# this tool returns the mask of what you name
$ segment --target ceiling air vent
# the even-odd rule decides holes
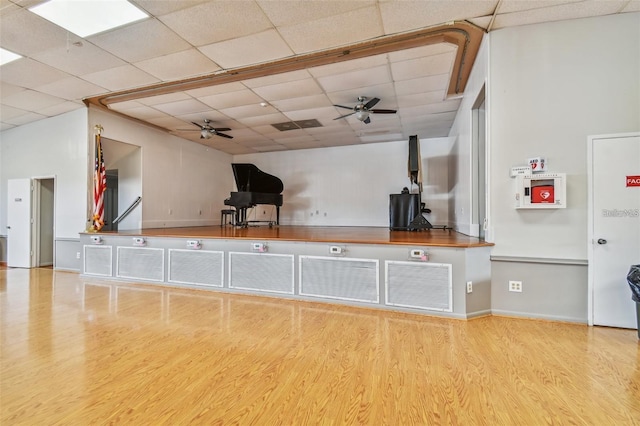
[[[318,127],[322,127],[322,124],[316,119],[307,119],[309,120],[292,121],[272,124],[273,127],[281,131],[285,131],[297,129],[313,128]]]

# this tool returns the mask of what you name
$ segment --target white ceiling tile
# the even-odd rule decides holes
[[[28,111],[36,111],[39,109],[48,107],[65,102],[67,100],[50,95],[32,90],[27,90],[8,96],[3,96],[2,100],[2,104]]]
[[[109,104],[109,109],[113,109],[122,112],[122,111],[126,111],[128,109],[139,108],[146,106],[136,100],[131,100],[129,101],[117,102]]]
[[[47,50],[33,55],[33,58],[38,61],[74,75],[80,75],[87,74],[115,67],[124,65],[125,62],[91,43],[84,41],[81,47],[72,45],[68,47],[64,46]]]
[[[12,84],[23,87],[36,87],[69,77],[69,74],[28,58],[23,58],[4,65],[2,67],[1,77],[3,82]]]
[[[0,95],[1,97],[13,95],[14,94],[26,90],[25,88],[4,82],[0,82]]]
[[[240,127],[244,127],[243,125],[234,120],[229,119],[226,115],[214,110],[208,110],[206,111],[180,115],[175,116],[191,126],[193,122],[202,123],[205,119],[209,120],[211,125],[218,128],[225,127],[236,128]]]
[[[277,31],[271,29],[263,32],[220,42],[200,47],[201,52],[223,68],[227,69],[265,62],[291,56],[294,55],[292,51],[280,36]]]
[[[314,108],[299,110],[295,110],[283,113],[291,120],[296,121],[311,119],[326,120],[330,120],[336,117],[335,107],[331,106],[326,107]]]
[[[495,10],[498,0],[453,1],[445,0],[431,0],[427,1],[421,0],[402,0],[400,1],[387,1],[379,3],[385,34],[390,34],[428,27],[448,22],[489,15]]]
[[[159,82],[159,80],[139,69],[131,65],[126,65],[80,76],[82,78],[95,84],[113,91],[117,91],[146,85]]]
[[[348,61],[339,62],[332,64],[310,68],[308,72],[316,78],[346,73],[352,71],[360,71],[369,69],[390,63],[389,62],[387,54],[380,55],[376,55],[357,59]]]
[[[198,98],[216,94],[238,91],[243,90],[247,88],[242,82],[233,82],[231,83],[220,84],[184,91],[186,93],[195,98]]]
[[[159,118],[166,117],[167,114],[151,107],[146,106],[142,106],[135,108],[128,108],[124,110],[120,110],[117,105],[110,105],[110,108],[119,111],[129,116],[143,120]]]
[[[136,62],[152,58],[186,50],[191,47],[187,42],[156,19],[147,19],[121,28],[117,31],[108,31],[88,38],[89,41],[118,57],[130,62]],[[135,40],[134,44],[130,40]]]
[[[40,86],[35,87],[35,90],[65,99],[70,100],[80,100],[84,98],[104,93],[107,91],[106,89],[76,77],[70,77]]]
[[[304,80],[298,80],[286,83],[276,84],[268,86],[257,87],[253,89],[259,96],[268,101],[280,100],[294,97],[298,97],[321,94],[322,90],[313,79],[306,79]]]
[[[236,0],[234,1],[215,1],[201,4],[159,17],[159,19],[180,36],[195,46],[202,46],[259,32],[272,28],[273,26],[260,7],[254,1]]]
[[[332,104],[328,97],[324,94],[319,94],[317,95],[313,95],[280,100],[275,100],[270,103],[282,112],[310,109],[326,106],[331,106]]]
[[[197,98],[202,102],[210,106],[215,109],[221,110],[222,109],[246,105],[259,104],[264,100],[249,89],[245,89],[243,90],[218,94]]]
[[[223,109],[219,111],[230,117],[238,120],[251,117],[263,115],[273,114],[277,112],[277,110],[270,106],[264,107],[254,104],[242,106]]]
[[[10,119],[12,119],[23,115],[28,114],[28,111],[18,108],[13,107],[3,104],[0,107],[0,119],[4,122]]]
[[[7,130],[11,128],[16,127],[16,125],[8,124],[9,123],[0,122],[0,132]]]
[[[280,33],[289,46],[297,53],[305,53],[353,43],[378,37],[384,35],[378,7],[371,6],[313,21],[299,23],[279,28]],[[332,30],[327,31],[328,27]]]
[[[469,19],[469,22],[486,31],[488,29],[489,25],[491,22],[492,17],[486,16],[488,17],[482,17]]]
[[[21,9],[14,11],[8,11],[2,10],[0,17],[0,38],[2,47],[16,53],[26,56],[32,55],[52,49],[67,46],[68,36],[70,43],[82,40],[73,34],[68,35],[67,31],[31,12],[26,9]]]
[[[435,75],[448,73],[451,71],[455,57],[452,53],[443,54],[399,62],[391,64],[391,72],[395,81],[399,81],[423,77],[426,75]]]
[[[318,78],[318,82],[326,92],[332,92],[343,91],[349,89],[354,89],[383,84],[392,82],[388,65],[383,65],[377,67],[361,70],[357,70],[335,75]]]
[[[398,96],[397,99],[398,107],[401,109],[407,107],[411,107],[442,102],[444,99],[446,91],[442,90],[443,91],[425,92],[421,93]]]
[[[165,117],[148,119],[146,121],[162,128],[169,129],[184,125],[182,124],[184,123],[180,120],[171,116],[167,116]]]
[[[375,107],[392,109],[396,106],[394,85],[392,82],[378,85],[363,87],[359,87],[352,89],[327,93],[330,100],[335,104],[346,106],[355,106],[358,102],[359,97],[363,96],[369,99],[376,97],[381,99],[381,103]]]
[[[173,0],[128,0],[142,9],[155,16],[159,16],[198,5],[198,4],[206,2],[211,0],[181,0],[177,1]]]
[[[14,117],[5,119],[4,117],[2,120],[3,122],[11,124],[17,126],[41,120],[48,117],[44,115],[32,112],[28,112],[28,113]]]
[[[500,3],[497,13],[501,14],[531,10],[556,6],[569,3],[578,3],[584,0],[504,0]]]
[[[640,0],[630,0],[624,7],[621,11],[622,13],[639,12],[640,12]]]
[[[153,106],[154,108],[164,112],[171,115],[177,116],[187,114],[209,111],[210,109],[208,106],[194,99],[189,99],[185,100],[177,101],[164,104],[158,104]]]
[[[444,42],[445,43],[440,43],[402,50],[388,53],[388,55],[391,62],[397,62],[437,55],[445,53],[450,53],[454,54],[457,50],[457,46],[453,44]]]
[[[247,126],[251,127],[261,125],[269,125],[275,123],[285,122],[289,119],[283,114],[279,113],[275,113],[273,114],[263,115],[254,117],[250,117],[239,119],[238,121]]]
[[[273,145],[261,146],[254,147],[255,151],[262,152],[267,152],[284,151],[288,149],[284,145],[274,144]]]
[[[291,143],[287,144],[283,143],[283,145],[287,147],[290,150],[313,149],[325,147],[324,146],[321,142],[316,141],[306,141],[308,142],[303,142]]]
[[[307,79],[311,78],[311,76],[307,70],[300,70],[284,73],[275,74],[257,78],[246,80],[244,82],[245,85],[250,88],[254,88],[258,87],[269,86],[276,84],[284,83]]]
[[[497,15],[492,29],[496,29],[513,26],[526,25],[537,23],[558,21],[562,20],[582,18],[616,13],[626,5],[626,0],[610,0],[606,1],[596,0],[586,0],[581,2],[577,5],[572,3],[563,4],[553,7]]]
[[[288,0],[270,1],[272,0],[258,0],[258,3],[268,17],[276,26],[293,25],[300,23],[313,21],[318,19],[325,18],[340,14],[357,9],[371,6],[375,4],[375,0],[343,1],[310,1]]]
[[[217,65],[196,49],[190,49],[184,51],[138,62],[137,61],[134,65],[152,75],[164,81],[175,80],[193,76],[211,73],[220,69]]]
[[[395,83],[396,93],[398,97],[417,93],[428,92],[439,90],[446,90],[449,83],[449,74],[441,74],[432,76],[418,78],[414,79],[399,81]]]
[[[84,104],[80,102],[67,101],[48,107],[43,108],[38,110],[38,113],[46,116],[51,117],[59,115],[74,110],[86,108]]]
[[[184,100],[193,99],[184,92],[174,92],[176,93],[171,93],[159,95],[137,99],[138,102],[144,105],[151,106],[159,104],[164,104]]]

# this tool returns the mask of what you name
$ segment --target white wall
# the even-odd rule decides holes
[[[490,79],[488,105],[490,112],[491,211],[495,246],[493,255],[587,260],[587,135],[631,132],[640,130],[640,13],[635,13],[501,29],[490,33]],[[508,176],[511,166],[524,165],[528,157],[545,156],[550,172],[567,172],[568,207],[564,209],[525,211],[513,209],[514,181]]]
[[[55,238],[79,238],[78,234],[86,229],[87,189],[88,172],[87,113],[86,109],[79,109],[62,115],[6,130],[0,133],[1,166],[0,171],[0,229],[6,229],[7,222],[7,180],[17,178],[49,177],[56,175]]]
[[[284,182],[283,203],[281,210],[281,225],[329,226],[389,226],[389,194],[398,193],[410,184],[407,172],[408,140],[395,142],[266,153],[240,155],[234,156],[233,161],[239,163],[252,163],[265,172],[280,178]],[[446,156],[451,146],[449,138],[420,140],[423,178],[424,185],[423,200],[432,210],[432,214],[426,217],[434,224],[447,224],[448,214]],[[269,206],[260,206],[250,215],[249,220],[264,220],[262,213],[266,210],[266,218],[276,219]]]
[[[153,228],[210,225],[219,223],[220,210],[224,208],[224,202],[233,188],[233,174],[230,166],[231,156],[211,148],[176,137],[158,129],[124,118],[112,113],[94,108],[89,109],[89,126],[92,130],[95,124],[103,125],[102,137],[109,139],[141,147],[140,154],[141,191],[137,191],[135,166],[130,162],[126,167],[126,176],[119,176],[119,179],[127,179],[127,186],[121,190],[130,191],[132,196],[142,195],[141,212],[141,216],[129,218],[119,229],[130,229],[142,221],[141,228]]]

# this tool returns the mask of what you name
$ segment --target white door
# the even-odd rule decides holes
[[[18,267],[31,268],[31,211],[32,195],[31,197],[32,186],[31,179],[10,179],[8,182],[8,200],[7,223],[7,265],[10,267]]]
[[[592,321],[593,325],[600,325],[627,328],[637,328],[635,304],[631,299],[631,291],[625,278],[632,264],[640,264],[640,180],[640,135],[605,136],[589,138],[591,165],[589,180],[590,186],[590,202],[589,209],[590,219],[589,280],[591,289]]]

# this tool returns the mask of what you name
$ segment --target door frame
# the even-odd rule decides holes
[[[54,270],[56,265],[56,252],[55,235],[56,213],[57,187],[56,174],[49,176],[39,176],[30,178],[33,186],[32,197],[32,239],[31,243],[33,253],[31,267],[39,267],[41,263],[40,253],[42,228],[40,211],[41,209],[41,180],[53,180],[53,202],[52,233],[53,239],[52,243],[53,247],[52,250],[53,264]]]
[[[594,217],[595,213],[594,209],[593,190],[594,183],[593,170],[594,161],[593,154],[593,148],[594,140],[607,139],[619,139],[633,137],[640,137],[640,132],[633,132],[631,133],[605,134],[601,135],[590,135],[587,139],[587,167],[588,189],[587,195],[588,201],[587,205],[588,219],[587,249],[588,255],[588,308],[587,317],[589,326],[594,326],[594,286],[593,277],[594,247]]]

